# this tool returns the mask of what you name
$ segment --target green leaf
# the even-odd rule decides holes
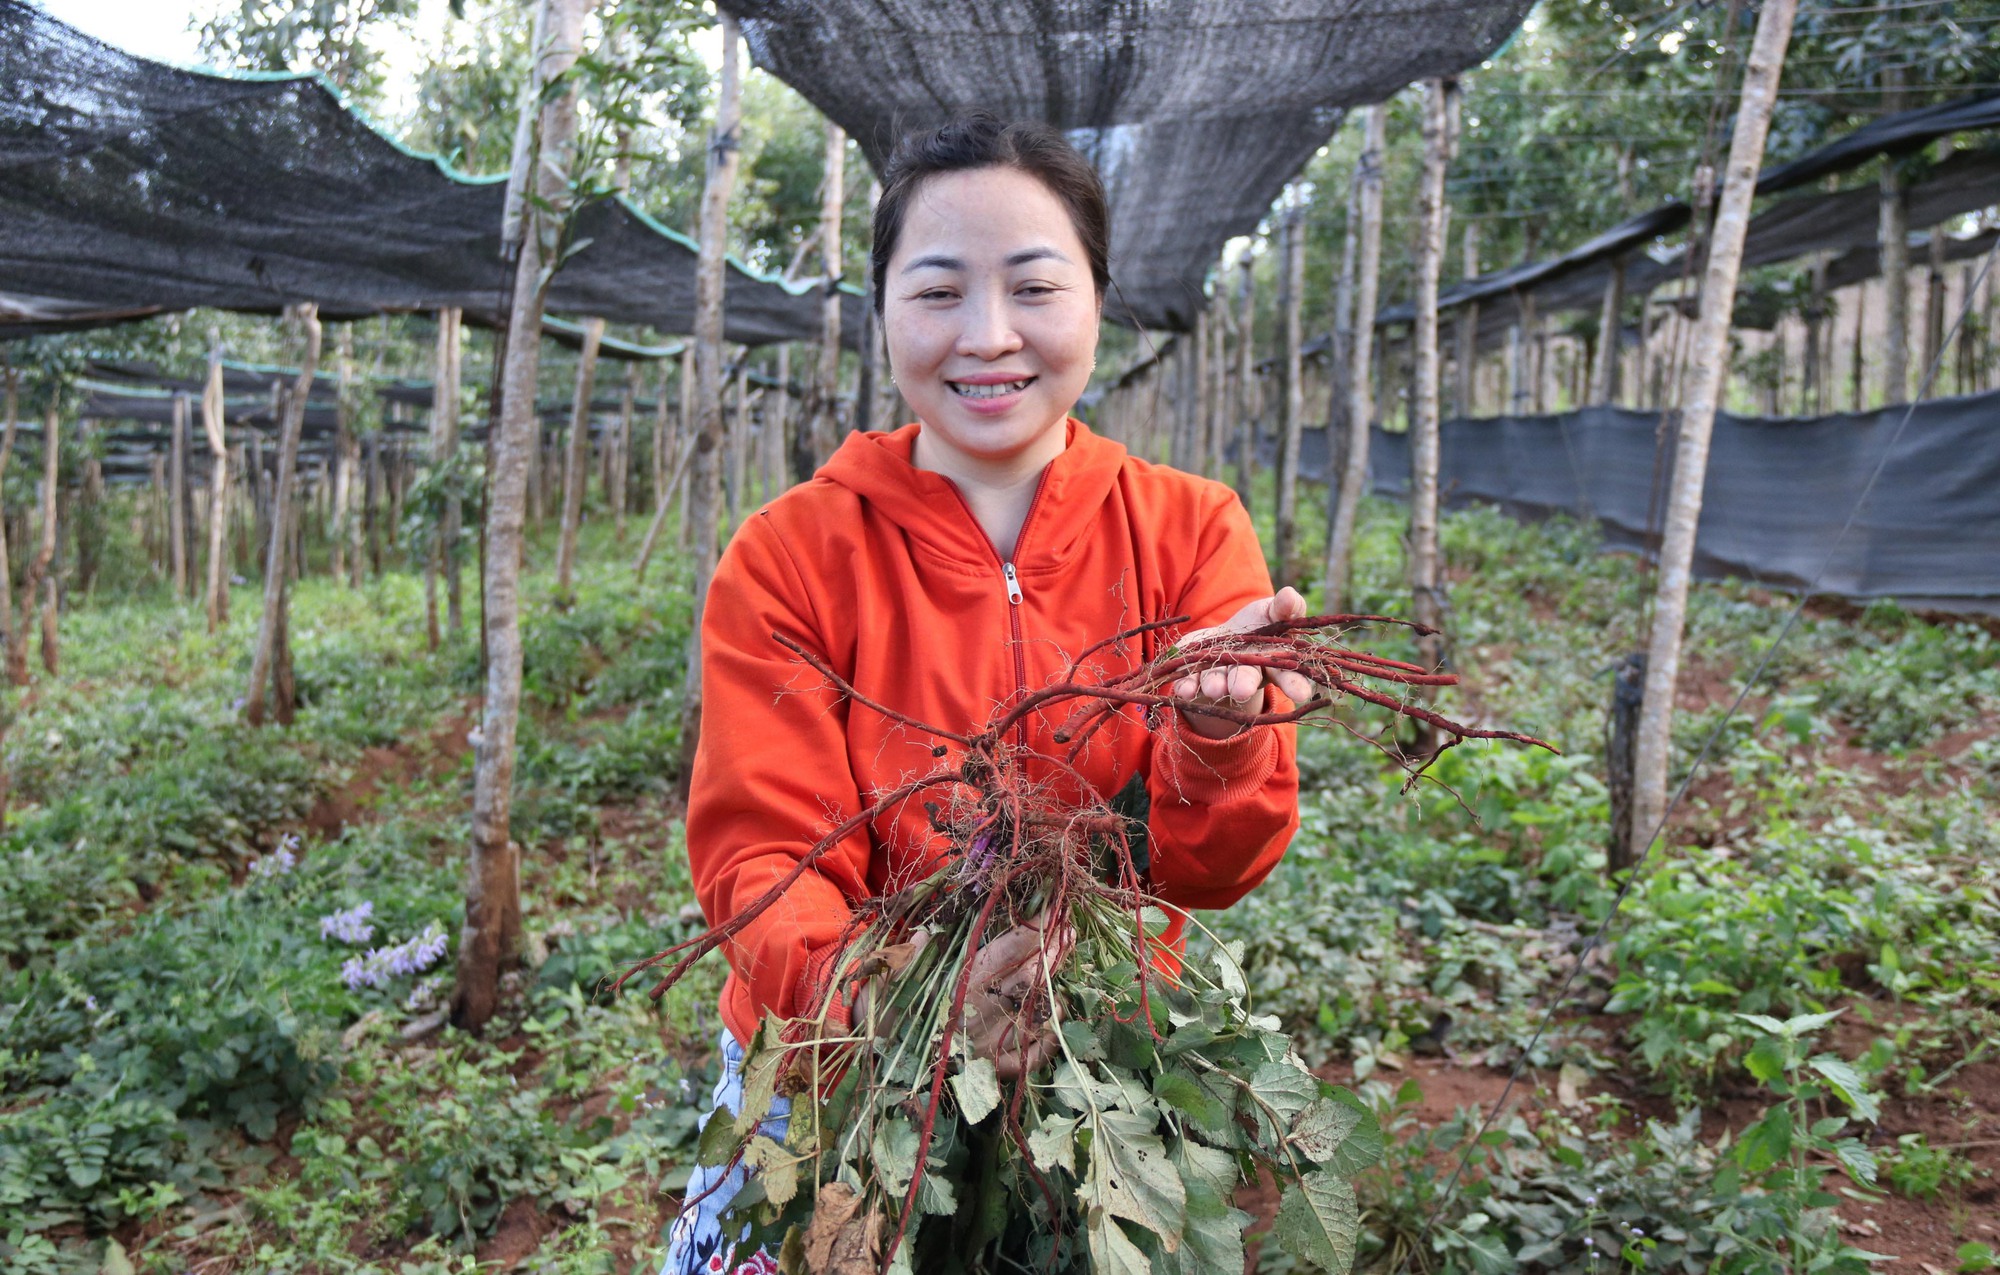
[[[1846,1011],[1842,1008],[1822,1013],[1801,1015],[1790,1018],[1782,1024],[1781,1029],[1785,1035],[1796,1038],[1811,1034],[1826,1026]]]
[[[1267,1062],[1258,1065],[1250,1075],[1250,1091],[1243,1096],[1238,1109],[1253,1119],[1261,1145],[1274,1149],[1281,1145],[1298,1115],[1320,1098],[1319,1083],[1316,1078],[1296,1066],[1281,1062]]]
[[[1381,1132],[1373,1115],[1357,1106],[1332,1098],[1320,1098],[1303,1110],[1294,1120],[1287,1141],[1301,1154],[1341,1176],[1350,1178],[1378,1161],[1384,1150]]]
[[[1201,1128],[1210,1132],[1224,1132],[1230,1124],[1230,1110],[1208,1090],[1183,1071],[1164,1071],[1155,1077],[1152,1091],[1160,1102],[1181,1112]]]
[[[759,1135],[752,1138],[744,1154],[744,1161],[763,1183],[769,1201],[781,1209],[797,1195],[799,1160],[769,1137]]]
[[[1710,977],[1698,981],[1690,985],[1689,990],[1693,992],[1712,995],[1731,996],[1741,995],[1738,989],[1723,981]]]
[[[1185,1138],[1177,1141],[1170,1153],[1190,1194],[1194,1193],[1196,1182],[1204,1184],[1220,1198],[1227,1199],[1232,1196],[1240,1177],[1236,1158],[1228,1151],[1202,1145]]]
[[[1074,1177],[1076,1173],[1074,1156],[1077,1119],[1070,1117],[1044,1117],[1038,1129],[1027,1138],[1028,1153],[1036,1166],[1046,1172],[1059,1168]]]
[[[1848,1138],[1834,1143],[1831,1149],[1850,1177],[1865,1186],[1876,1186],[1878,1165],[1875,1155],[1858,1139]]]
[[[996,1066],[988,1059],[981,1056],[967,1059],[962,1069],[950,1079],[950,1083],[966,1124],[978,1125],[1000,1105],[1001,1095]]]
[[[1092,1133],[1088,1168],[1078,1191],[1086,1206],[1135,1222],[1160,1238],[1162,1246],[1170,1252],[1178,1246],[1186,1218],[1186,1193],[1179,1171],[1169,1157],[1152,1118],[1111,1109],[1085,1121]]]
[[[1151,1275],[1152,1267],[1144,1252],[1140,1250],[1124,1232],[1120,1224],[1103,1209],[1093,1207],[1086,1216],[1086,1230],[1092,1275]]]
[[[1789,1059],[1788,1046],[1779,1036],[1767,1036],[1760,1039],[1745,1058],[1745,1066],[1758,1080],[1767,1083],[1777,1080],[1784,1075]]]
[[[1734,1016],[1773,1036],[1785,1036],[1787,1025],[1773,1018],[1764,1015],[1738,1012]]]
[[[1352,1266],[1359,1234],[1359,1210],[1352,1188],[1345,1179],[1323,1168],[1307,1174],[1298,1182],[1284,1187],[1272,1235],[1286,1252],[1313,1263],[1332,1275],[1344,1275]]]
[[[1826,1079],[1857,1117],[1872,1123],[1879,1119],[1880,1105],[1878,1097],[1868,1092],[1865,1081],[1859,1072],[1851,1063],[1830,1054],[1821,1054],[1810,1059],[1808,1065]]]
[[[1216,1272],[1239,1272],[1245,1267],[1243,1231],[1253,1220],[1251,1216],[1230,1206],[1224,1194],[1213,1188],[1203,1177],[1185,1177],[1187,1189],[1187,1222],[1181,1246],[1175,1251],[1161,1253],[1153,1262],[1157,1275],[1212,1275]]]
[[[1745,1131],[1734,1150],[1734,1157],[1747,1174],[1754,1176],[1764,1173],[1789,1155],[1793,1139],[1793,1123],[1790,1108],[1778,1106],[1768,1111],[1762,1120]]]
[[[876,1128],[872,1141],[873,1161],[872,1168],[876,1176],[893,1195],[904,1195],[917,1168],[916,1158],[919,1141],[919,1131],[905,1119],[892,1118],[883,1120]]]
[[[1458,1236],[1471,1258],[1474,1269],[1479,1275],[1508,1275],[1521,1267],[1518,1259],[1509,1254],[1504,1242],[1498,1237],[1489,1233],[1469,1234],[1459,1231]]]

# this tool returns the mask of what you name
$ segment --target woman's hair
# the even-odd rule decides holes
[[[887,268],[902,229],[909,202],[926,180],[941,174],[998,166],[1012,168],[1038,179],[1064,205],[1088,258],[1098,297],[1102,299],[1109,288],[1109,220],[1104,187],[1095,169],[1058,129],[1038,122],[1008,122],[987,111],[974,109],[935,129],[909,134],[900,141],[886,168],[883,192],[874,211],[871,263],[875,310],[883,311]]]

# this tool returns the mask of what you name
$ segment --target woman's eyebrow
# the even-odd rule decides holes
[[[1052,246],[1038,246],[1013,253],[1004,259],[1004,265],[1013,268],[1040,260],[1055,260],[1069,263],[1070,258]],[[923,269],[932,268],[963,272],[967,267],[963,259],[941,254],[930,254],[918,258],[907,264],[901,273],[910,273]]]
[[[1040,260],[1051,259],[1068,263],[1070,258],[1051,246],[1041,246],[1020,251],[1007,257],[1004,264],[1011,268]]]
[[[940,254],[932,254],[918,258],[906,265],[902,273],[909,273],[928,268],[935,268],[954,271],[962,271],[966,268],[964,261],[958,258]]]

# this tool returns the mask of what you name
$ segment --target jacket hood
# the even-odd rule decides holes
[[[913,423],[889,432],[874,431],[849,434],[817,476],[849,489],[927,548],[964,565],[990,568],[997,561],[994,547],[954,484],[944,475],[916,468],[910,458],[921,424]],[[1093,524],[1129,455],[1121,444],[1094,434],[1085,424],[1069,417],[1066,449],[1050,463],[1016,550],[1015,562],[1021,570],[1043,570],[1058,566],[1074,552],[1078,540]]]

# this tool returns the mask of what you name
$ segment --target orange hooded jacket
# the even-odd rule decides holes
[[[704,708],[686,827],[693,881],[708,921],[719,924],[761,897],[834,825],[866,808],[879,794],[939,767],[935,741],[841,698],[771,635],[781,631],[822,657],[859,691],[920,721],[963,733],[983,726],[993,709],[1060,678],[1074,654],[1124,628],[1185,614],[1194,628],[1220,622],[1273,590],[1248,514],[1227,486],[1140,460],[1072,419],[1066,449],[1044,472],[1010,563],[1003,562],[951,481],[910,463],[918,426],[849,436],[820,472],[745,520],[723,555],[701,620]],[[1077,768],[1106,799],[1143,774],[1150,799],[1151,876],[1158,896],[1183,908],[1227,908],[1270,873],[1297,827],[1295,727],[1259,727],[1218,743],[1183,731],[1174,713],[1152,734],[1131,714],[1095,737]],[[924,879],[947,851],[917,800],[836,846],[725,948],[732,969],[720,1003],[726,1027],[747,1042],[764,1013],[806,1013],[823,987],[854,903]],[[1070,710],[1062,706],[1026,721],[1026,742],[1038,752],[1061,756],[1052,734]],[[1138,650],[1105,653],[1094,664],[1112,674],[1164,648],[1158,635]]]

